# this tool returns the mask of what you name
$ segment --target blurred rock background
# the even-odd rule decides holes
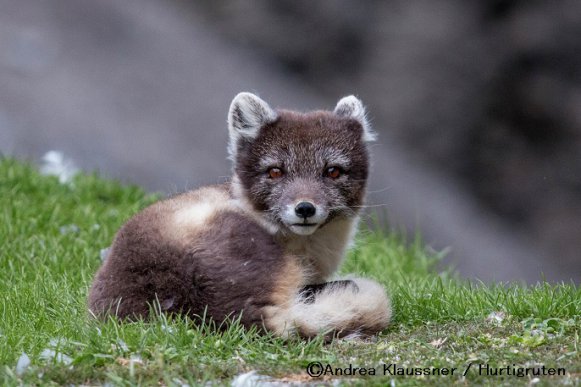
[[[422,233],[426,242],[438,250],[450,246],[448,259],[464,276],[486,280],[581,280],[581,3],[574,1],[541,2],[492,0],[475,2],[456,0],[368,1],[344,0],[215,1],[169,0],[30,0],[20,1],[0,0],[0,153],[38,161],[48,150],[61,150],[85,170],[99,169],[104,175],[169,193],[225,180],[230,173],[226,157],[226,111],[233,96],[241,90],[255,91],[274,106],[299,109],[332,108],[341,95],[356,94],[366,103],[380,140],[373,148],[375,162],[370,189],[370,203],[395,226]]]

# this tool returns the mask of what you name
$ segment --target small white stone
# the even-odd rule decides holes
[[[41,352],[40,357],[41,359],[48,360],[53,360],[58,363],[62,363],[63,364],[68,365],[72,363],[72,358],[66,355],[59,352],[57,352],[51,349],[46,349]]]
[[[117,343],[117,347],[124,352],[129,352],[129,349],[127,345],[123,340],[119,339],[118,339]]]
[[[255,370],[236,376],[231,383],[231,387],[248,387],[261,385],[261,383],[266,381],[269,377],[262,375],[258,374],[256,370]]]
[[[27,354],[23,352],[19,358],[17,362],[17,363],[15,371],[18,376],[22,376],[31,363],[31,361]]]
[[[73,224],[69,224],[71,225],[60,226],[59,230],[62,235],[64,235],[72,233],[77,233],[81,230],[80,229],[77,225]]]
[[[498,324],[501,324],[506,317],[506,315],[504,312],[500,311],[493,311],[487,316],[486,321]]]
[[[40,174],[47,175],[57,176],[61,184],[69,183],[72,179],[79,171],[72,160],[65,158],[62,152],[52,150],[46,153],[42,158],[43,162],[40,168]]]
[[[110,247],[106,247],[108,248],[101,249],[100,252],[100,258],[103,263],[107,258],[109,254],[110,250]]]
[[[171,334],[175,333],[175,329],[172,327],[166,325],[166,324],[162,324],[164,325],[161,325],[161,330],[170,334]]]
[[[143,365],[144,363],[141,357],[142,356],[136,355],[135,354],[130,356],[130,362],[134,364],[136,364]]]

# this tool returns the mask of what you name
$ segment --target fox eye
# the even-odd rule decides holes
[[[328,167],[325,172],[325,176],[326,176],[332,179],[336,179],[340,177],[343,173],[343,171],[338,167]]]
[[[275,167],[268,169],[268,174],[270,178],[275,179],[281,178],[283,175],[282,169]]]

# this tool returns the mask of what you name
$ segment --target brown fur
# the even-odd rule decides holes
[[[359,207],[363,201],[368,171],[368,157],[365,138],[371,138],[362,105],[353,97],[346,97],[336,110],[340,113],[318,112],[303,114],[285,111],[276,112],[255,96],[243,92],[235,98],[230,109],[229,126],[231,141],[230,150],[234,163],[233,181],[224,185],[205,187],[158,202],[134,216],[118,231],[107,259],[96,275],[89,296],[89,308],[97,317],[112,314],[120,318],[134,319],[148,316],[153,303],[159,302],[161,312],[186,314],[196,321],[202,314],[216,322],[239,317],[244,327],[258,326],[281,336],[298,335],[307,338],[328,330],[338,334],[374,334],[386,326],[390,315],[389,302],[380,286],[368,280],[360,296],[358,284],[349,280],[324,284],[338,267],[353,233]],[[319,210],[315,226],[305,231],[295,224],[293,208],[301,200],[312,202]],[[284,169],[284,178],[274,180],[267,177],[270,166]],[[331,179],[324,174],[328,166],[339,166],[342,172],[339,178]],[[340,303],[346,301],[350,308],[348,314],[342,316]],[[333,320],[326,321],[327,313]]]
[[[158,300],[164,312],[186,313],[192,317],[201,316],[207,307],[207,316],[219,322],[228,317],[237,317],[244,310],[241,321],[245,326],[262,325],[260,308],[271,305],[278,300],[275,288],[280,285],[277,277],[288,278],[283,250],[265,230],[247,218],[235,212],[227,211],[214,216],[211,226],[198,231],[196,238],[184,245],[179,245],[162,237],[163,231],[159,229],[166,215],[158,211],[162,206],[156,206],[145,211],[131,219],[118,233],[108,259],[98,273],[90,293],[89,302],[92,311],[98,315],[111,309],[117,316],[131,318],[148,315],[150,304]]]
[[[309,180],[320,176],[326,165],[326,157],[328,153],[335,152],[349,155],[348,180],[340,183],[328,181],[317,184],[305,183],[299,193],[305,195],[329,195],[330,185],[336,185],[346,208],[362,205],[368,173],[368,150],[362,138],[362,125],[353,119],[338,117],[328,112],[315,112],[304,114],[286,111],[281,111],[277,120],[267,125],[259,134],[253,144],[243,141],[239,143],[238,154],[238,162],[235,166],[235,171],[257,210],[264,211],[272,207],[272,192],[257,184],[260,175],[264,173],[264,169],[258,168],[261,159],[268,155],[286,160],[287,173]],[[292,159],[302,161],[299,163],[292,163]],[[337,213],[333,212],[330,221]]]

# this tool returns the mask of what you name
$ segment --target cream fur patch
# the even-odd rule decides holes
[[[306,236],[292,235],[288,236],[282,241],[286,246],[288,252],[301,258],[306,267],[310,268],[312,277],[308,281],[314,283],[327,281],[332,274],[336,272],[344,257],[347,249],[350,245],[356,232],[358,223],[358,217],[353,218],[341,219],[333,221],[317,230],[311,235]]]
[[[332,332],[340,332],[348,338],[356,338],[367,333],[377,333],[388,326],[392,315],[391,303],[383,287],[375,281],[361,278],[348,278],[357,285],[358,291],[351,286],[329,286],[315,295],[315,301],[309,305],[300,294],[296,294],[292,304],[284,303],[279,306],[269,306],[264,309],[267,326],[277,334],[283,337],[291,337],[298,334],[309,337]]]
[[[174,221],[177,226],[188,227],[200,227],[206,223],[210,217],[216,213],[217,209],[215,203],[207,202],[201,202],[183,208],[175,213],[174,217]]]
[[[211,219],[220,212],[226,210],[239,211],[230,198],[226,190],[214,187],[206,187],[195,191],[187,193],[171,199],[163,203],[164,208],[160,208],[160,212],[169,211],[171,215],[166,219],[163,231],[168,238],[182,244],[187,243],[192,235],[205,230],[212,225]]]
[[[305,304],[300,295],[290,312],[291,318],[298,330],[312,334],[317,334],[333,330],[355,335],[360,331],[371,328],[380,330],[388,326],[391,316],[391,304],[383,287],[375,281],[361,278],[350,278],[356,284],[359,290],[355,292],[352,286],[329,286],[315,296],[315,301],[311,304]]]

